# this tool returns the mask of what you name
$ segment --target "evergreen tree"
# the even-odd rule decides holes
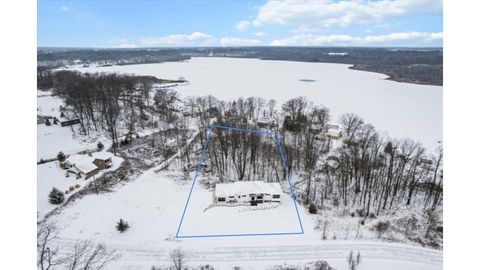
[[[120,219],[118,223],[117,221],[116,228],[117,230],[122,233],[128,229],[129,227],[128,223],[126,222],[122,219]]]
[[[54,187],[51,191],[48,197],[49,197],[49,202],[52,204],[61,204],[64,200],[64,194],[58,189]]]
[[[104,146],[102,142],[98,142],[97,147],[100,151],[101,150],[105,147]]]
[[[57,155],[57,159],[61,162],[64,162],[66,159],[66,157],[64,153],[60,151]]]
[[[47,118],[46,117],[45,125],[47,126],[51,126],[51,123],[49,119]]]

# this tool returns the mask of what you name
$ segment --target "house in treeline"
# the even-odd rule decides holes
[[[341,138],[342,136],[342,134],[338,125],[333,125],[329,124],[328,126],[327,124],[327,130],[326,137],[332,140],[337,140]]]
[[[276,121],[273,119],[265,118],[261,118],[256,121],[256,125],[261,128],[272,128],[276,126]]]
[[[94,158],[90,156],[86,155],[73,155],[68,158],[66,163],[69,165],[67,165],[68,171],[75,173],[80,176],[85,178],[86,179],[96,174],[100,171],[101,167],[100,169],[94,162]]]
[[[215,187],[214,202],[219,205],[255,205],[267,202],[280,202],[282,190],[279,183],[268,183],[261,181],[236,181],[238,182],[226,183],[217,183]]]
[[[323,127],[320,123],[316,122],[314,122],[310,124],[310,126],[309,131],[314,134],[318,134],[322,132],[323,128]]]

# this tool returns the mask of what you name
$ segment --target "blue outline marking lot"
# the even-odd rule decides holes
[[[304,231],[298,208],[295,196],[293,191],[293,187],[288,169],[286,165],[286,160],[281,143],[278,136],[278,132],[274,132],[261,130],[245,129],[227,126],[217,125],[211,125],[207,131],[207,137],[203,147],[199,161],[196,167],[192,183],[189,192],[176,233],[176,238],[197,238],[220,237],[260,236],[291,235],[295,235],[304,234]],[[179,235],[179,234],[185,215],[192,193],[202,163],[203,163],[210,139],[212,131],[214,128],[220,129],[224,129],[232,131],[255,133],[265,135],[273,135],[278,146],[282,161],[282,166],[284,167],[289,185],[290,194],[294,203],[295,208],[301,232],[287,232],[265,233],[232,234],[219,234],[197,235]]]

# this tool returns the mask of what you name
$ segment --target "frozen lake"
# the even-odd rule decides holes
[[[183,96],[193,95],[200,96],[210,94],[220,99],[233,99],[241,96],[245,97],[254,96],[277,100],[279,105],[291,98],[305,96],[317,105],[324,105],[330,109],[334,121],[343,113],[354,113],[363,118],[365,122],[373,124],[378,130],[383,131],[394,137],[408,137],[420,142],[431,150],[438,146],[438,141],[442,141],[442,97],[443,87],[402,83],[386,80],[387,76],[383,74],[347,69],[351,65],[323,63],[310,63],[286,61],[267,61],[255,59],[220,58],[199,57],[183,62],[101,67],[78,68],[85,72],[109,72],[132,73],[143,75],[151,75],[164,79],[178,79],[181,75],[189,81],[189,85],[176,87]]]

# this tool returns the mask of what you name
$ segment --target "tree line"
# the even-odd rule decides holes
[[[180,151],[179,159],[183,168],[187,169],[196,161],[198,153],[195,149],[201,149],[207,137],[207,130],[213,124],[248,129],[271,130],[272,134],[266,135],[233,131],[226,129],[213,129],[203,170],[218,177],[220,181],[247,180],[286,181],[287,171],[295,177],[296,196],[305,204],[312,203],[320,207],[327,201],[340,205],[362,208],[368,214],[377,214],[398,205],[421,205],[426,209],[435,209],[443,201],[443,152],[441,147],[431,154],[420,144],[409,139],[394,139],[381,134],[371,125],[355,114],[344,114],[339,119],[338,128],[342,134],[341,140],[326,135],[331,127],[329,108],[317,106],[304,97],[293,98],[282,104],[256,97],[238,98],[234,100],[219,100],[212,96],[180,98],[175,90],[159,87],[163,81],[151,76],[141,76],[97,73],[92,74],[67,71],[43,73],[39,77],[39,85],[47,85],[65,100],[64,116],[79,118],[81,132],[86,135],[93,131],[104,130],[111,139],[114,148],[129,140],[136,129],[157,127],[164,125],[175,130],[176,151]],[[187,144],[193,122],[199,132],[196,141],[198,147],[180,147]],[[286,157],[284,161],[281,156],[279,146]]]
[[[192,103],[194,107],[202,103],[211,113],[200,114],[199,129],[207,131],[209,124],[208,119],[214,117],[216,124],[247,129],[259,129],[259,120],[263,124],[265,118],[270,122],[268,129],[280,134],[279,138],[285,157],[286,167],[291,175],[295,175],[298,197],[306,204],[313,203],[322,208],[326,200],[330,201],[334,204],[362,208],[367,215],[376,214],[399,205],[420,205],[427,209],[434,209],[443,202],[443,151],[440,146],[434,153],[429,153],[421,144],[409,139],[393,139],[381,134],[371,125],[355,114],[345,114],[340,117],[339,128],[343,134],[341,140],[324,136],[330,125],[329,109],[321,106],[316,106],[303,97],[296,98],[286,101],[278,111],[274,100],[268,101],[261,98],[241,98],[231,101],[220,101],[210,96],[209,103],[207,98],[198,98]],[[204,164],[204,170],[219,177],[219,181],[240,180],[251,180],[282,181],[286,180],[286,171],[283,166],[278,146],[273,135],[265,135],[215,128],[212,132]],[[199,143],[205,141],[206,135],[204,131],[203,138]]]

